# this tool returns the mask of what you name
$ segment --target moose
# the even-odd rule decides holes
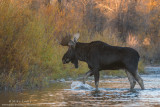
[[[130,90],[133,90],[137,81],[143,91],[144,87],[143,81],[138,72],[138,65],[139,59],[140,57],[138,52],[132,48],[128,47],[126,47],[112,46],[108,44],[101,41],[94,41],[89,43],[85,43],[77,42],[78,39],[80,35],[81,34],[77,33],[75,34],[74,34],[73,38],[71,41],[71,36],[64,36],[66,37],[62,38],[61,45],[66,46],[68,46],[68,50],[64,55],[62,59],[63,64],[69,63],[70,62],[74,64],[76,69],[77,67],[78,69],[78,61],[83,61],[87,63],[90,70],[84,75],[83,80],[84,85],[86,80],[86,79],[90,76],[94,75],[95,85],[97,91],[98,91],[99,77],[100,75],[99,71],[104,70],[113,70],[124,69],[127,75],[128,79],[130,83]]]

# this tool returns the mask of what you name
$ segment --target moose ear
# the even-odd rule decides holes
[[[74,46],[75,48],[76,43],[71,40],[68,42],[68,46]]]
[[[75,35],[74,33],[73,42],[74,40],[75,44],[80,36],[79,32],[78,34],[77,32]]]

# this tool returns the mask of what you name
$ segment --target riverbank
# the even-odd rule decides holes
[[[100,79],[99,88],[100,92],[95,92],[94,89],[94,80],[87,81],[86,83],[92,87],[93,87],[91,90],[82,88],[81,87],[74,89],[71,88],[72,83],[74,83],[72,80],[70,81],[54,83],[55,84],[50,84],[50,87],[47,87],[40,90],[26,90],[22,92],[10,92],[4,93],[6,92],[0,92],[0,105],[14,105],[14,104],[26,106],[32,105],[39,106],[37,105],[44,106],[128,106],[156,106],[160,106],[160,88],[159,84],[160,80],[160,75],[158,74],[154,74],[150,75],[141,75],[144,81],[145,89],[146,90],[141,90],[138,84],[136,84],[134,92],[129,90],[130,85],[128,80],[125,76],[125,78],[115,78],[112,76],[113,78]]]
[[[1,86],[1,90],[10,91],[22,91],[27,89],[28,90],[42,89],[49,86],[50,84],[55,83],[62,83],[68,81],[81,81],[83,80],[83,76],[86,72],[87,66],[85,64],[81,63],[80,62],[80,66],[83,66],[81,70],[81,68],[77,69],[72,68],[71,72],[68,67],[66,70],[66,71],[63,72],[63,74],[58,75],[58,72],[50,75],[51,76],[43,75],[43,77],[37,75],[41,75],[34,72],[28,75],[28,80],[22,84],[18,83],[18,85],[14,86],[12,86],[13,82],[12,84],[9,83],[5,85],[10,87],[6,87],[2,88]],[[100,74],[100,79],[115,78],[122,78],[126,77],[124,70],[112,70],[107,71],[101,71]],[[141,61],[139,64],[139,68],[140,74],[144,74],[155,73],[153,72],[157,73],[159,71],[159,67],[148,67],[148,66],[144,68],[144,66]],[[88,81],[94,80],[94,78],[93,76],[88,78]],[[15,75],[8,75],[13,77]],[[55,77],[57,74],[58,76],[55,79]],[[40,77],[41,79],[39,82]],[[54,77],[52,76],[53,74],[54,76]],[[67,64],[66,66],[68,66]],[[41,73],[40,71],[39,73]],[[68,71],[68,75],[67,73]],[[82,72],[79,72],[80,71]]]
[[[83,6],[81,6],[83,3],[75,1],[70,2],[65,0],[0,0],[0,90],[4,90],[8,91],[12,90],[17,91],[25,89],[41,89],[49,85],[49,80],[65,79],[71,77],[76,78],[82,75],[88,71],[88,66],[84,63],[79,62],[79,69],[74,68],[73,64],[62,64],[62,57],[69,47],[61,46],[60,43],[62,38],[68,35],[72,35],[79,32],[80,34],[79,42],[86,43],[94,41],[102,41],[110,45],[114,46],[129,47],[133,48],[138,51],[140,56],[139,71],[140,73],[144,72],[143,67],[143,63],[159,63],[160,61],[159,52],[160,54],[160,44],[159,27],[160,23],[159,18],[159,13],[160,8],[155,8],[158,6],[155,1],[154,6],[147,4],[148,3],[150,4],[150,1],[142,1],[138,4],[130,7],[130,4],[135,4],[134,1],[130,2],[130,1],[111,2],[105,3],[96,2],[96,0],[92,2],[88,2]],[[102,73],[102,75],[116,75],[118,76],[125,75],[125,73],[120,71],[112,71],[110,72]],[[114,14],[103,8],[109,6],[110,10],[115,10]],[[55,1],[53,4],[48,1]],[[121,6],[122,3],[125,6]]]

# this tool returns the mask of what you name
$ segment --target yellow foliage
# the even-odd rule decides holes
[[[62,36],[68,33],[72,34],[79,31],[81,35],[80,42],[90,42],[96,40],[100,40],[105,42],[111,45],[124,46],[128,45],[130,46],[139,44],[137,43],[140,41],[148,46],[142,46],[140,52],[142,56],[145,48],[149,52],[151,57],[156,52],[156,48],[160,45],[158,44],[153,44],[151,40],[145,38],[146,34],[141,34],[141,39],[137,38],[131,34],[130,33],[127,44],[120,41],[118,36],[119,32],[111,32],[111,28],[108,27],[101,32],[91,31],[84,22],[84,17],[87,10],[87,1],[85,5],[81,1],[74,4],[74,1],[71,2],[66,9],[61,9],[60,5],[56,2],[53,4],[45,6],[46,5],[40,5],[39,9],[35,10],[31,8],[32,6],[32,0],[0,0],[0,87],[5,88],[14,88],[26,86],[33,88],[37,87],[41,87],[46,84],[49,79],[55,79],[63,77],[72,76],[76,76],[83,73],[87,72],[88,70],[87,64],[80,62],[79,65],[79,69],[74,69],[73,64],[69,64],[63,65],[61,59],[67,48],[60,46],[58,42]],[[97,4],[96,8],[101,8],[99,9],[105,16],[109,16],[108,17],[107,21],[114,22],[114,18],[116,18],[118,14],[118,9],[121,3],[116,0],[112,3],[108,0],[104,2],[97,1],[96,4]],[[157,32],[157,25],[158,27],[160,22],[159,18],[159,14],[153,14],[153,17],[149,14],[150,19],[147,24],[150,25],[152,33]],[[155,8],[150,9],[150,11],[143,9],[143,12],[140,8],[143,0],[138,4],[137,9],[142,13],[148,13],[152,10]],[[128,2],[123,1],[122,11],[127,11]],[[154,7],[157,7],[157,2],[152,3]],[[112,23],[108,24],[109,27]],[[146,3],[144,7],[147,7]],[[156,47],[153,50],[152,47]]]
[[[150,45],[150,40],[151,42],[150,38],[148,38],[146,37],[143,42],[143,45]]]
[[[139,45],[139,41],[138,41],[137,37],[130,34],[129,35],[126,42],[130,47],[135,47]]]

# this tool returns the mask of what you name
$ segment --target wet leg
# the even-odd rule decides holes
[[[94,73],[94,77],[95,81],[96,91],[98,91],[99,79],[99,71],[95,71]]]
[[[133,90],[135,86],[136,82],[136,81],[132,75],[131,73],[126,70],[125,71],[126,73],[129,81],[130,83],[130,90]]]
[[[93,75],[93,73],[90,69],[84,76],[83,79],[83,83],[84,85],[86,80],[89,76]]]
[[[138,69],[133,75],[135,79],[139,84],[142,90],[145,89],[144,86],[143,80],[140,76],[138,72]]]

